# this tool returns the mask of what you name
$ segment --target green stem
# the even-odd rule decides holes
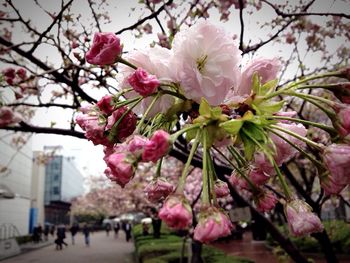
[[[278,116],[269,116],[266,118],[272,119],[283,120],[287,120],[289,121],[302,123],[304,124],[313,126],[321,129],[331,134],[337,134],[336,130],[332,127],[322,124],[306,120],[299,119],[290,117]]]
[[[160,158],[157,165],[157,169],[156,174],[154,178],[156,179],[156,178],[160,177],[161,173],[161,169],[163,157],[161,158]]]
[[[235,154],[236,160],[239,160],[243,167],[247,166],[248,164],[248,163],[241,155],[234,146],[229,146],[227,147],[230,152],[234,157]]]
[[[277,164],[273,158],[272,157],[273,163],[273,165],[277,174],[277,176],[279,179],[281,183],[282,188],[286,197],[287,201],[291,201],[292,198],[290,190],[287,183],[280,170]]]
[[[268,127],[265,127],[267,130],[284,140],[289,144],[300,152],[307,158],[314,163],[315,163],[315,165],[321,168],[321,167],[323,168],[324,167],[323,163],[317,160],[312,156],[306,152],[306,151],[299,147],[294,143],[293,143],[285,137],[280,134],[272,129]]]
[[[176,193],[182,194],[184,190],[185,182],[186,178],[191,162],[196,151],[200,142],[201,130],[202,129],[198,129],[194,142],[191,148],[190,153],[189,155],[181,176],[179,180],[178,186],[176,190]]]
[[[138,68],[136,66],[120,57],[118,57],[117,62],[121,63],[130,67],[136,70]]]
[[[245,173],[241,171],[242,170],[238,167],[227,157],[218,149],[214,146],[213,147],[214,149],[233,167],[240,175],[248,184],[251,188],[253,193],[258,192],[259,192],[259,190],[255,185]]]
[[[143,115],[136,128],[134,134],[138,134],[147,116],[151,110],[155,103],[161,95],[159,94],[161,93],[157,93],[157,94],[152,101]]]
[[[303,137],[298,134],[288,130],[280,127],[276,125],[270,125],[271,128],[281,131],[284,133],[288,134],[304,142],[317,149],[318,150],[322,150],[322,147],[318,144],[310,140],[305,137]]]
[[[207,131],[205,128],[202,135],[203,154],[203,158],[202,175],[202,185],[203,183],[202,199],[203,205],[210,205],[210,192],[209,182],[208,159],[208,154],[207,147],[208,149],[207,140]]]
[[[210,153],[209,149],[206,151],[208,151],[207,156],[208,154],[208,163],[210,179],[209,188],[209,192],[213,193],[211,195],[213,199],[213,204],[216,205],[217,205],[217,200],[214,185],[214,179],[216,180],[217,178],[213,161],[211,156]]]
[[[171,139],[172,141],[176,141],[176,140],[181,134],[185,133],[190,130],[198,128],[204,125],[202,124],[204,123],[196,123],[198,124],[194,124],[184,128],[171,135]]]
[[[297,90],[305,89],[310,89],[310,88],[312,89],[317,88],[330,89],[339,88],[339,83],[334,83],[336,84],[318,84],[310,85],[300,86],[295,89],[299,89]]]
[[[139,97],[133,98],[133,99],[120,102],[119,101],[116,105],[116,109],[117,108],[128,105],[129,104],[130,104],[139,100],[141,100],[144,98],[141,96],[137,96]]]
[[[334,106],[334,102],[322,97],[317,96],[309,94],[304,93],[292,92],[285,92],[284,94],[298,97],[304,99],[310,99],[324,103],[329,106],[332,107]]]
[[[168,90],[165,90],[161,89],[160,92],[163,92],[161,93],[171,95],[185,101],[188,99],[183,95],[177,92],[172,91]],[[160,86],[164,86],[163,84]]]

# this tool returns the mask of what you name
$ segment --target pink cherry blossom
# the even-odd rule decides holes
[[[0,106],[0,127],[4,127],[10,125],[18,123],[22,120],[21,116],[17,113],[14,112],[11,108],[6,106],[2,106],[1,108]]]
[[[214,185],[214,190],[217,198],[226,197],[230,192],[227,183],[224,182],[220,180],[216,180],[215,184]]]
[[[119,152],[109,155],[105,160],[108,167],[105,171],[105,173],[111,180],[116,182],[117,183],[122,187],[124,187],[132,178],[134,174],[134,168],[126,153]]]
[[[261,83],[263,84],[269,81],[277,78],[277,75],[281,68],[281,63],[279,59],[275,58],[271,59],[263,58],[256,58],[251,61],[243,70],[242,76],[241,83],[237,92],[238,95],[249,95],[251,92],[252,78],[255,72],[257,73],[261,79]]]
[[[233,172],[228,178],[229,183],[234,187],[238,187],[242,189],[250,189],[250,188],[247,181],[245,179],[235,172]]]
[[[287,219],[289,228],[291,232],[294,236],[304,236],[312,233],[319,232],[323,232],[323,226],[318,216],[312,212],[311,208],[308,204],[303,201],[297,199],[290,202],[286,204],[285,208],[285,212]]]
[[[252,182],[256,185],[262,185],[266,183],[270,178],[270,176],[260,169],[260,167],[258,168],[251,168],[248,174],[248,176]]]
[[[268,212],[272,210],[275,206],[278,201],[277,198],[274,193],[273,193],[269,191],[264,191],[266,192],[263,192],[256,198],[255,203],[257,207],[257,210],[261,212]]]
[[[157,77],[157,79],[163,83],[168,83],[176,81],[174,70],[174,65],[172,65],[172,60],[173,54],[171,50],[157,46],[143,50],[134,50],[128,53],[124,58],[136,66]],[[166,113],[168,110],[175,102],[174,96],[168,95],[162,95],[155,103],[147,116],[148,119],[159,113]],[[117,77],[120,84],[118,88],[122,89],[130,87],[128,82],[128,78],[135,70],[123,65],[119,65],[119,73]],[[143,114],[149,106],[153,99],[152,97],[146,97],[132,110],[137,114]],[[134,98],[140,95],[139,93],[132,91],[125,94],[125,98]]]
[[[163,220],[169,227],[176,229],[185,229],[189,227],[192,223],[192,213],[191,208],[186,199],[182,196],[174,195],[170,195],[165,201],[163,206],[159,212],[159,218]]]
[[[223,29],[211,23],[207,20],[202,20],[191,27],[176,34],[173,44],[175,67],[177,74],[177,79],[180,83],[186,97],[192,99],[198,103],[204,98],[208,101],[210,105],[218,105],[222,103],[231,88],[237,89],[240,81],[240,72],[239,68],[241,61],[241,53],[238,48],[233,42],[230,36],[226,34]]]
[[[112,113],[114,110],[113,100],[113,96],[111,95],[107,95],[103,97],[99,100],[96,105],[103,113],[108,115]]]
[[[128,112],[119,123],[117,127],[117,140],[122,141],[130,135],[132,134],[136,127],[137,120],[135,114],[131,113],[133,112]],[[114,111],[108,118],[106,128],[106,130],[111,130],[115,123],[119,121],[122,116],[128,109],[126,106],[123,106]]]
[[[159,159],[167,154],[170,148],[170,135],[166,132],[162,130],[157,130],[152,136],[150,140],[145,144],[144,150],[142,154],[142,160],[146,162],[149,161],[155,162]]]
[[[111,143],[104,134],[105,127],[105,123],[101,122],[100,121],[98,115],[79,114],[76,118],[76,122],[85,132],[85,134],[84,134],[87,139],[92,141],[95,145],[101,144],[106,146],[111,145]]]
[[[98,65],[107,65],[115,63],[118,57],[122,51],[122,47],[120,43],[120,39],[113,33],[99,33],[95,33],[92,45],[90,49],[86,54],[86,59],[88,63]]]
[[[350,171],[349,167],[350,159],[350,146],[345,144],[332,144],[325,149],[323,156],[324,162],[326,165],[330,174],[327,176],[321,179],[321,185],[324,189],[327,194],[339,194],[346,186],[346,185],[350,184]]]
[[[161,177],[154,180],[148,184],[144,190],[146,194],[148,199],[152,202],[156,202],[162,199],[163,198],[165,198],[174,191],[175,187],[164,178],[161,178]]]
[[[127,146],[128,144],[128,151],[134,155],[137,158],[141,157],[144,150],[144,148],[148,141],[149,141],[148,138],[141,136],[137,135],[133,135],[135,136],[129,137],[126,141]]]
[[[21,68],[17,69],[16,73],[19,78],[23,80],[25,80],[27,77],[26,73],[27,75],[27,73],[25,69],[24,68]]]
[[[13,79],[16,77],[16,72],[14,68],[9,67],[9,68],[4,69],[2,72],[5,77]]]
[[[337,118],[333,120],[333,124],[339,133],[341,137],[345,138],[349,138],[350,132],[350,105],[344,104],[336,104],[335,109],[335,110],[337,114]]]
[[[148,74],[145,70],[141,68],[137,68],[137,70],[127,78],[129,83],[133,88],[133,89],[141,95],[145,97],[155,92],[159,86],[161,84],[160,83],[156,76]]]
[[[219,210],[213,207],[209,207],[204,210],[200,215],[198,224],[194,230],[194,239],[204,243],[208,243],[217,239],[223,237],[230,235],[233,228],[233,226],[228,216]]]

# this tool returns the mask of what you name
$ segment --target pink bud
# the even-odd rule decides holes
[[[228,176],[228,179],[230,183],[233,187],[238,187],[242,189],[246,189],[246,190],[250,189],[249,185],[248,185],[247,181],[238,174],[234,172],[233,172],[229,178]]]
[[[78,48],[79,47],[79,43],[75,40],[74,39],[71,43],[72,50],[73,49]]]
[[[144,148],[148,141],[149,141],[148,138],[142,136],[136,135],[131,137],[129,137],[126,142],[126,143],[128,146],[128,151],[134,155],[137,158],[141,157],[144,150]]]
[[[337,130],[339,134],[342,138],[347,138],[350,133],[350,105],[344,104],[336,104],[334,108],[337,114],[337,116],[336,118],[332,120],[333,124],[333,125]]]
[[[144,190],[146,194],[148,199],[152,202],[156,202],[162,199],[163,198],[165,198],[174,191],[175,187],[171,184],[164,178],[157,178],[148,184]]]
[[[0,127],[3,127],[14,124],[19,123],[22,119],[19,114],[14,112],[11,108],[6,106],[2,106],[1,108],[0,106]]]
[[[27,73],[25,69],[23,68],[19,68],[16,72],[17,75],[20,79],[25,80],[27,78],[26,73]]]
[[[223,237],[230,235],[233,228],[233,226],[228,216],[216,208],[214,207],[210,207],[203,210],[199,217],[199,221],[194,231],[194,239],[204,243],[208,243],[217,239]]]
[[[277,198],[273,192],[267,191],[268,192],[263,192],[258,196],[257,197],[255,201],[257,208],[258,211],[263,212],[268,212],[272,210],[275,206],[278,201]]]
[[[122,47],[120,43],[120,39],[113,33],[95,33],[92,45],[89,51],[87,52],[86,57],[87,62],[91,64],[102,65],[107,65],[115,63],[118,57],[122,51]]]
[[[128,81],[131,86],[132,86],[134,90],[144,97],[149,95],[155,92],[159,86],[161,84],[160,83],[156,76],[152,75],[149,75],[146,71],[141,68],[138,68],[135,72],[128,77]]]
[[[185,229],[189,227],[192,223],[192,213],[191,208],[186,199],[182,196],[174,195],[170,195],[165,201],[163,206],[159,212],[159,218],[163,220],[169,227],[176,229]]]
[[[130,111],[123,117],[123,118],[120,122],[117,127],[117,134],[116,136],[119,141],[123,140],[132,134],[136,127],[136,124],[137,120],[135,114]],[[107,130],[111,130],[114,125],[122,116],[128,109],[126,106],[123,106],[114,111],[108,118],[106,129]]]
[[[325,149],[323,156],[324,162],[329,170],[329,175],[321,178],[321,185],[324,189],[327,194],[339,194],[346,186],[346,185],[350,184],[350,171],[349,167],[350,159],[350,146],[345,144],[332,144]]]
[[[9,68],[11,67],[4,69],[2,72],[5,77],[9,78],[14,79],[15,77],[16,72],[14,68]]]
[[[124,153],[114,153],[110,155],[105,159],[107,165],[109,169],[106,169],[105,172],[108,178],[109,178],[117,183],[122,187],[124,187],[132,178],[134,174],[134,168],[130,160],[128,160],[127,155]]]
[[[312,213],[312,209],[308,204],[303,201],[297,199],[290,202],[285,205],[285,212],[287,219],[289,228],[291,232],[294,236],[304,236],[312,233],[319,232],[323,232],[323,226],[319,218],[316,214]]]
[[[155,163],[159,159],[167,154],[170,148],[170,135],[166,132],[162,130],[157,130],[152,136],[151,138],[146,144],[144,148],[144,152],[142,154],[142,160],[146,162],[151,161]]]
[[[215,193],[217,198],[226,197],[230,193],[227,183],[224,182],[220,180],[216,180],[214,187]]]
[[[113,97],[112,95],[107,95],[101,98],[97,103],[97,107],[104,113],[108,115],[112,113],[114,109],[113,100],[112,101]]]

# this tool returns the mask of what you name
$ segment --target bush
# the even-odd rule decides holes
[[[350,229],[349,224],[343,221],[337,220],[330,221],[325,221],[324,226],[328,234],[332,244],[336,253],[346,254],[350,254]],[[304,252],[315,253],[322,253],[321,248],[318,242],[315,238],[311,237],[294,237],[290,236],[290,238],[297,248]],[[287,235],[289,235],[288,229],[284,226],[280,226],[280,230]],[[275,246],[277,245],[269,235],[267,240],[270,245]]]
[[[32,241],[32,236],[30,235],[23,235],[25,236],[20,236],[16,237],[17,242],[19,245],[27,243]]]
[[[178,263],[180,260],[181,252],[183,244],[183,238],[179,237],[171,230],[166,227],[167,226],[162,227],[161,237],[155,240],[152,235],[144,236],[142,234],[142,225],[136,225],[133,229],[133,233],[135,245],[136,253],[140,263]],[[206,263],[251,263],[252,261],[241,258],[226,255],[221,251],[209,246],[203,245],[202,256]],[[183,262],[187,262],[188,250],[187,252],[187,245],[184,252],[185,261]]]

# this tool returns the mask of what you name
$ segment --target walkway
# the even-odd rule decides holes
[[[105,232],[96,232],[91,235],[91,243],[89,248],[84,245],[84,239],[82,234],[78,233],[75,238],[76,240],[75,245],[71,245],[70,234],[66,235],[70,238],[64,239],[69,245],[58,252],[55,248],[55,245],[50,245],[40,249],[26,253],[1,261],[1,263],[48,263],[46,262],[55,263],[72,263],[70,262],[78,263],[82,262],[95,263],[134,263],[133,255],[134,247],[132,240],[128,243],[126,242],[124,233],[120,232],[118,239],[115,239],[112,232],[108,238]]]

